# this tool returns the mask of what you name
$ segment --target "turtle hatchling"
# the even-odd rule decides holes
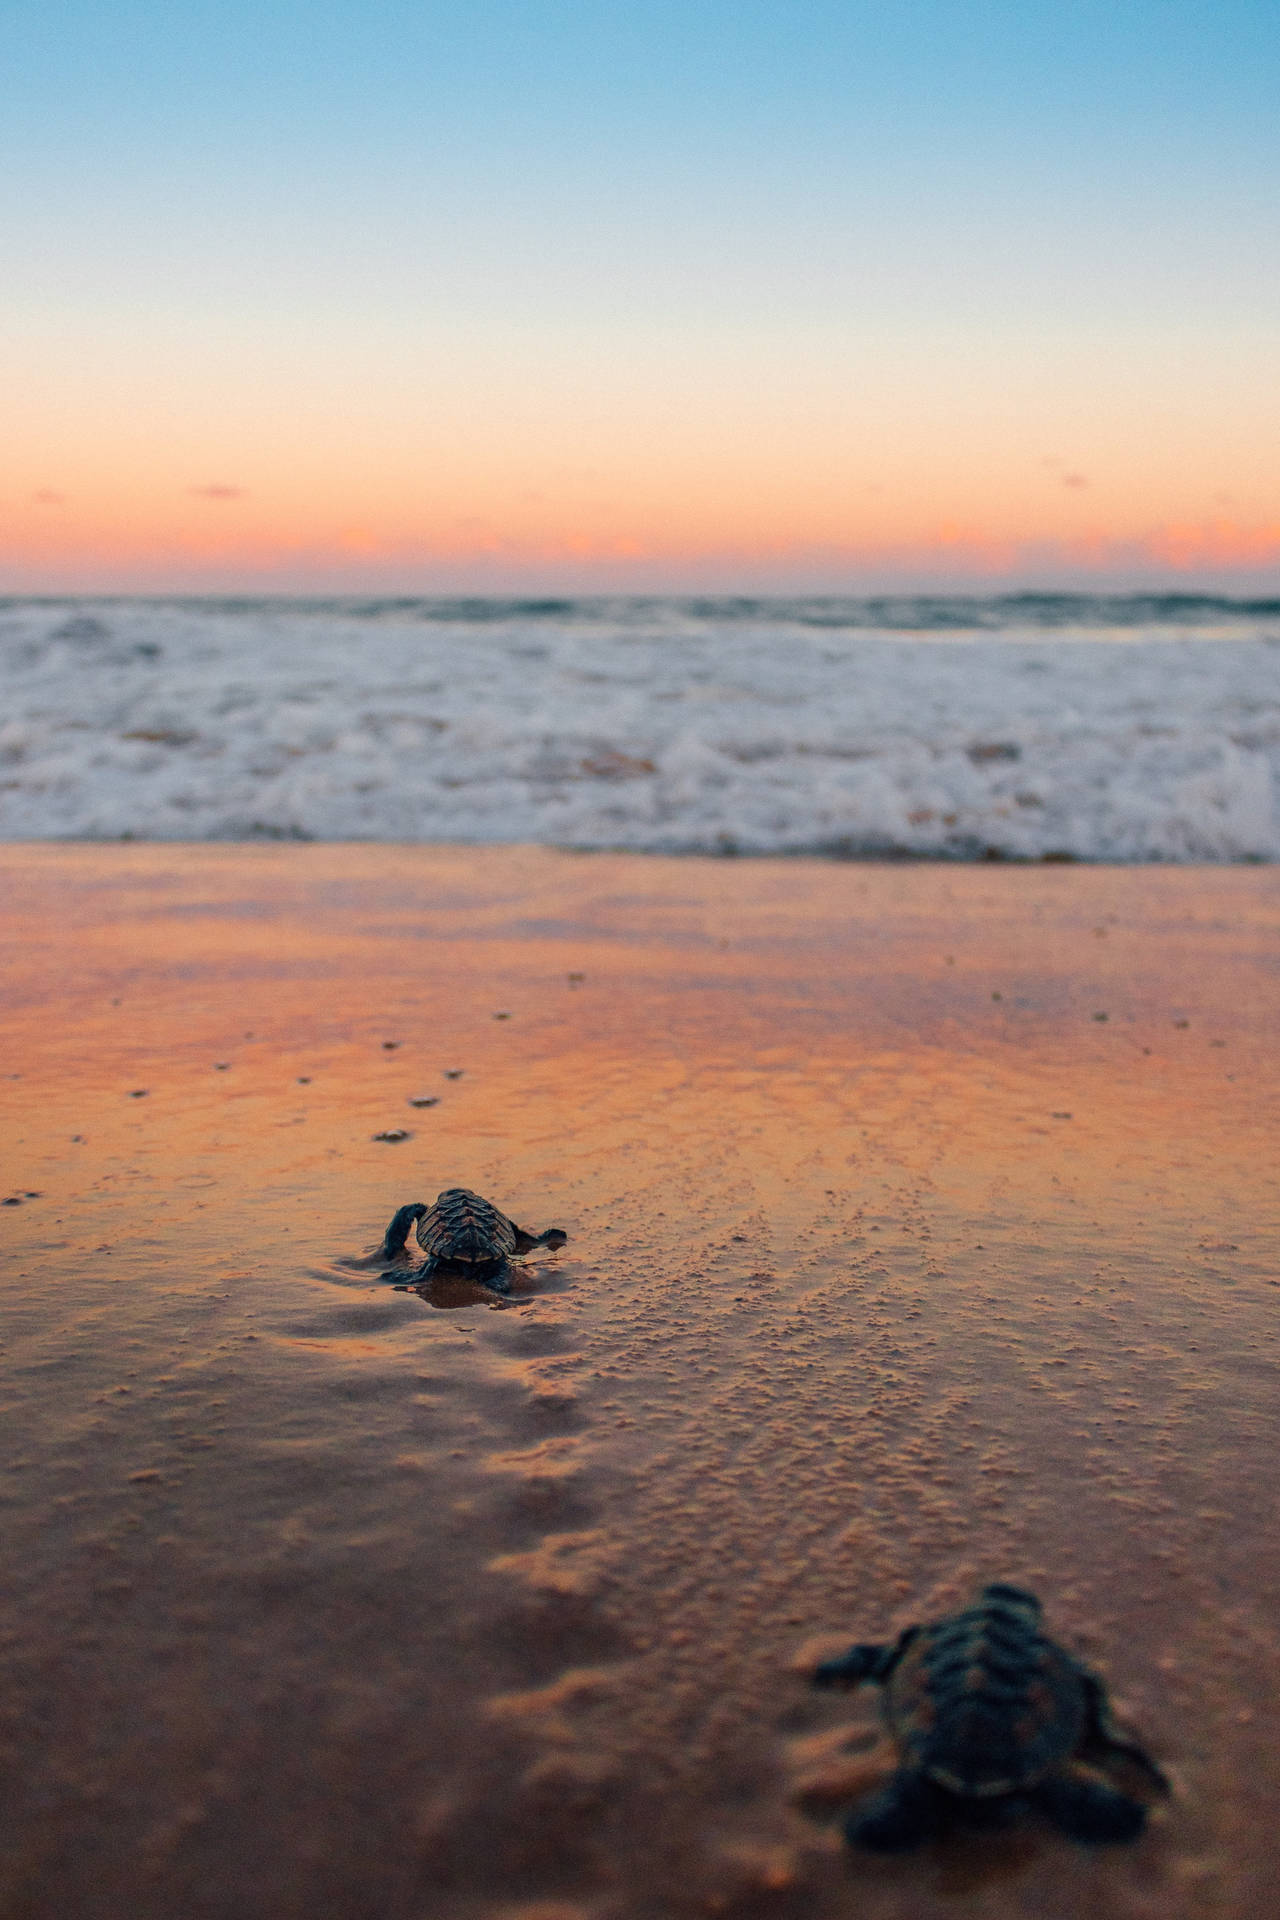
[[[1033,1806],[1075,1840],[1098,1843],[1132,1841],[1144,1826],[1147,1807],[1103,1778],[1108,1761],[1127,1760],[1160,1795],[1170,1791],[1162,1771],[1141,1747],[1124,1740],[1113,1725],[1103,1681],[1044,1634],[1038,1598],[1012,1584],[987,1584],[972,1606],[940,1620],[907,1628],[892,1644],[855,1644],[846,1655],[820,1665],[812,1677],[815,1686],[851,1688],[868,1680],[881,1686],[884,1718],[899,1751],[899,1767],[884,1787],[854,1807],[844,1823],[849,1842],[884,1852],[903,1851],[959,1822],[996,1825]]]
[[[390,1260],[407,1251],[411,1231],[426,1258],[413,1277],[413,1285],[426,1284],[439,1272],[476,1280],[501,1294],[510,1290],[510,1257],[527,1253],[539,1245],[554,1249],[564,1246],[568,1236],[558,1227],[534,1235],[515,1225],[489,1201],[467,1189],[453,1188],[442,1191],[430,1208],[419,1202],[400,1207],[386,1230],[379,1257]]]

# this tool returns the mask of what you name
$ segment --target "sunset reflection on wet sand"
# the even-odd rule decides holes
[[[1280,879],[1275,870],[875,867],[380,846],[2,848],[5,1347],[1,1912],[214,1920],[930,1919],[943,1913],[1177,1920],[1267,1912],[1280,1868],[1275,1720],[1280,1682],[1275,1021]],[[804,1679],[817,1657],[951,1607],[990,1577],[1034,1586],[1056,1636],[1104,1671],[1120,1716],[1168,1770],[1175,1791],[1136,1847],[1084,1850],[1033,1822],[885,1861],[850,1854],[838,1835],[842,1798],[884,1772],[874,1695],[819,1696]],[[403,1294],[364,1264],[397,1205],[471,1186],[530,1229],[565,1227],[568,1246],[518,1262],[509,1300],[454,1282]]]

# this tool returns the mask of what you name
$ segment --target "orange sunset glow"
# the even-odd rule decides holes
[[[304,59],[280,20],[232,6],[216,47],[194,22],[122,38],[73,0],[78,37],[23,29],[13,50],[29,89],[12,131],[6,256],[16,263],[1,376],[0,591],[351,590],[416,593],[487,589],[867,591],[919,582],[1268,588],[1280,563],[1280,401],[1263,185],[1276,164],[1266,11],[1233,4],[1220,18],[1147,33],[1140,18],[979,18],[962,0],[937,0],[913,19],[804,8],[788,27],[722,10],[652,21],[646,36],[613,8],[575,29],[539,6],[451,27],[393,8],[380,39],[340,6]]]

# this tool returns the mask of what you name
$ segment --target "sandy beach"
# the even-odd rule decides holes
[[[1276,1001],[1280,872],[1268,867],[874,866],[392,846],[3,846],[1,856],[4,1325],[0,1913],[15,1920],[663,1920],[933,1920],[937,1916],[1209,1920],[1270,1912],[1278,1877],[1280,1606]],[[873,1693],[824,1697],[804,1677],[819,1657],[954,1606],[992,1577],[1034,1586],[1057,1637],[1105,1673],[1122,1723],[1151,1746],[1174,1786],[1136,1847],[1085,1850],[1035,1822],[881,1862],[844,1846],[838,1815],[888,1764]],[[471,1186],[530,1228],[564,1227],[569,1245],[526,1260],[509,1301],[456,1285],[420,1299],[364,1264],[397,1204]]]

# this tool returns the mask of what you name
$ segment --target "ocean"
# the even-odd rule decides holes
[[[1280,855],[1280,600],[1228,600],[1209,596],[1019,594],[994,597],[547,600],[17,599],[0,600],[0,838],[511,843],[669,853],[892,858],[1203,862],[1275,861]]]

